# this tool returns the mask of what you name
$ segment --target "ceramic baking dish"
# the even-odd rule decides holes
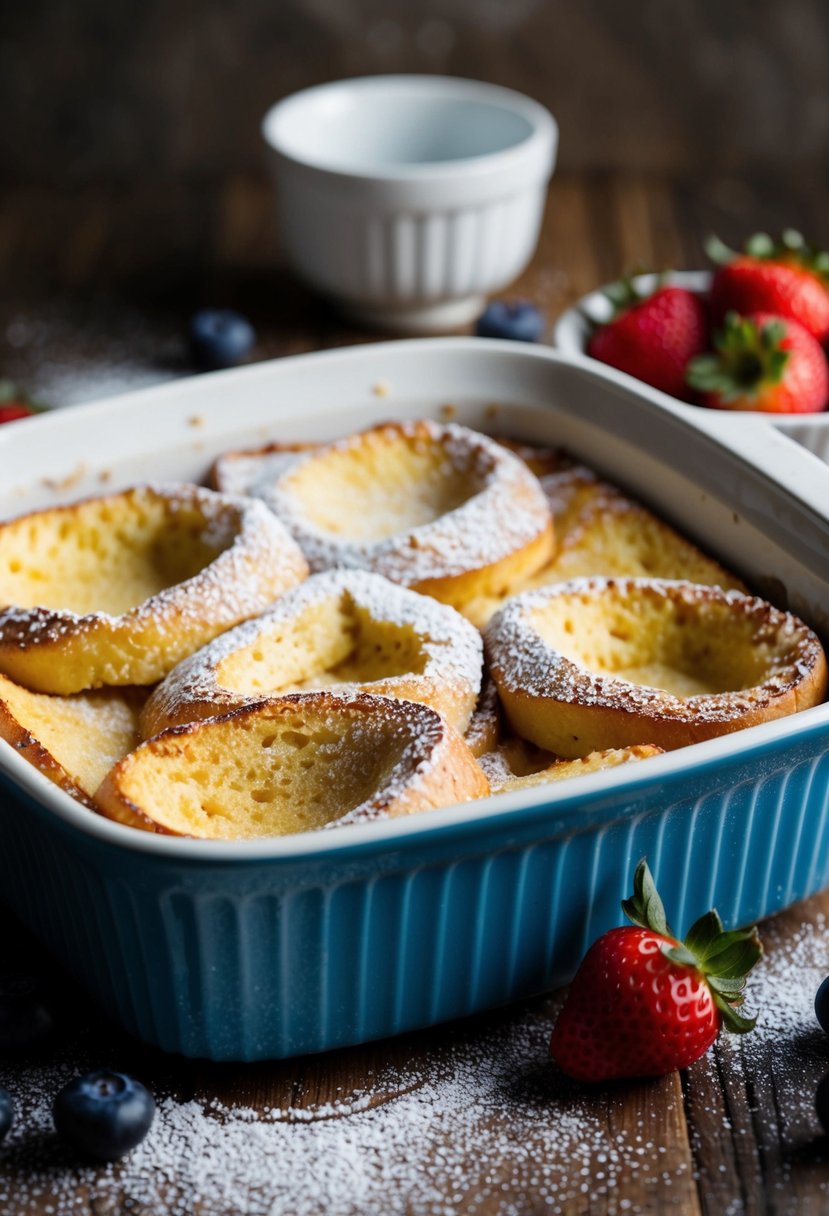
[[[636,859],[647,854],[679,930],[714,903],[729,925],[765,916],[829,883],[829,704],[798,715],[621,769],[392,822],[257,842],[200,842],[145,834],[99,818],[53,786],[5,744],[0,745],[0,881],[4,898],[124,1027],[147,1041],[192,1056],[246,1061],[325,1050],[455,1018],[565,983],[591,940],[618,919]],[[627,487],[781,605],[789,605],[829,637],[829,469],[812,451],[756,419],[713,416],[542,348],[472,339],[443,339],[383,344],[296,358],[181,382],[40,418],[0,430],[1,514],[147,479],[201,478],[217,452],[275,437],[322,438],[381,419],[428,414],[544,442],[562,444]]]

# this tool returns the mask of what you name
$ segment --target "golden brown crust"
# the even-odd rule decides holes
[[[503,724],[499,698],[496,686],[490,675],[486,671],[478,700],[465,732],[464,738],[473,755],[477,758],[495,750],[501,740]]]
[[[650,745],[637,745],[621,749],[608,749],[592,753],[574,760],[555,760],[546,766],[522,773],[514,768],[514,756],[504,749],[482,757],[479,762],[490,782],[491,793],[495,794],[533,788],[618,767],[623,764],[640,761],[664,753],[662,748]]]
[[[0,651],[0,671],[33,690],[65,694],[106,685],[153,684],[187,655],[228,627],[255,614],[307,575],[307,564],[297,546],[270,513],[254,500],[218,495],[190,484],[158,487],[140,486],[115,494],[33,513],[0,525],[0,554],[4,563],[0,587]]]
[[[150,831],[207,838],[235,839],[275,835],[389,818],[485,796],[489,785],[461,737],[435,711],[426,706],[363,694],[345,697],[322,691],[296,694],[235,710],[225,715],[171,729],[144,743],[111,770],[95,796],[98,808],[111,819]]]
[[[143,689],[111,689],[65,697],[30,692],[0,674],[0,737],[55,784],[86,805],[94,806],[93,795],[109,767],[139,743],[138,721],[139,712],[146,695]]]
[[[546,476],[558,474],[572,467],[574,462],[568,454],[559,448],[553,448],[496,434],[492,437],[500,444],[518,456],[527,466],[533,474],[543,480]]]
[[[553,550],[552,519],[539,481],[521,461],[489,438],[458,426],[418,420],[385,424],[310,451],[269,482],[261,480],[252,488],[285,523],[316,571],[341,566],[371,570],[401,584],[455,605],[532,573],[547,561]]]
[[[504,584],[499,591],[469,600],[461,609],[476,627],[483,629],[509,597],[581,577],[638,577],[675,579],[745,591],[743,582],[640,504],[633,501],[582,465],[572,465],[540,477],[554,518],[556,549],[550,560],[530,575]]]
[[[827,665],[819,640],[801,621],[755,597],[687,583],[653,580],[585,579],[521,596],[509,602],[487,630],[485,642],[491,670],[510,724],[521,735],[559,755],[574,758],[595,751],[649,742],[670,750],[784,716],[819,703],[826,695]]]
[[[285,594],[270,611],[225,633],[177,666],[152,693],[142,715],[142,733],[146,739],[169,727],[204,718],[290,692],[337,686],[339,691],[361,691],[420,702],[432,706],[460,731],[466,729],[480,689],[483,658],[480,633],[453,609],[365,571],[341,570],[314,575]]]

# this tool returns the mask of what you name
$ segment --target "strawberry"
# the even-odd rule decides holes
[[[607,293],[618,309],[612,319],[595,330],[588,341],[587,350],[591,356],[676,397],[688,397],[684,371],[689,360],[707,348],[707,321],[705,305],[699,296],[683,288],[662,285],[649,296],[640,299],[629,283],[615,285]]]
[[[9,380],[0,379],[0,424],[17,420],[28,417],[47,408],[44,404],[32,400],[26,393],[22,392]]]
[[[597,1082],[628,1077],[660,1076],[687,1066],[703,1055],[715,1040],[722,1026],[740,1034],[752,1029],[757,1019],[739,1016],[734,1007],[741,1004],[746,976],[763,953],[756,928],[727,932],[713,909],[694,923],[682,944],[667,926],[664,909],[645,859],[636,868],[633,895],[621,904],[633,925],[609,930],[592,945],[579,968],[552,1033],[550,1052],[564,1072],[578,1081]]]
[[[22,403],[18,402],[9,402],[0,404],[0,424],[32,416],[32,410]]]
[[[778,243],[766,234],[756,234],[746,242],[744,253],[735,253],[713,237],[706,244],[707,253],[718,265],[711,287],[710,300],[713,322],[718,325],[731,310],[744,315],[756,312],[771,313],[797,321],[822,344],[829,338],[829,253],[816,250],[805,242],[801,235],[793,230],[786,230]]]
[[[821,345],[796,321],[765,313],[754,313],[744,317],[729,312],[722,330],[715,338],[715,354],[701,355],[690,362],[687,375],[689,385],[700,392],[700,404],[716,409],[751,410],[772,413],[810,413],[824,410],[829,398],[829,367]]]

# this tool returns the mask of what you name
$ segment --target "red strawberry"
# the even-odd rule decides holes
[[[699,296],[683,288],[664,285],[643,300],[634,294],[629,284],[608,293],[619,308],[613,319],[597,328],[588,341],[587,351],[591,356],[676,397],[688,397],[684,371],[689,360],[707,348],[707,322],[705,306]]]
[[[740,1004],[747,974],[761,956],[762,948],[755,928],[726,932],[715,910],[697,920],[682,943],[671,932],[648,866],[643,858],[635,871],[633,896],[621,906],[634,925],[610,930],[595,942],[586,955],[574,979],[552,1034],[550,1052],[564,1072],[578,1081],[597,1082],[627,1077],[661,1076],[690,1064],[706,1052],[723,1026],[738,1034],[751,1030],[757,1020],[741,1017],[733,1007]]]
[[[810,413],[824,410],[829,399],[829,367],[821,345],[794,320],[765,313],[754,313],[744,318],[729,312],[722,330],[715,339],[716,354],[699,356],[689,363],[687,378],[689,385],[700,392],[700,404],[713,408],[736,410],[751,410],[773,413]]]
[[[0,404],[0,424],[32,416],[32,410],[25,405],[19,402],[10,402],[8,403]]]
[[[705,245],[711,258],[720,264],[714,275],[710,296],[712,319],[718,325],[731,310],[744,315],[756,312],[765,312],[796,320],[821,343],[829,339],[829,253],[818,251],[807,244],[799,233],[788,229],[776,243],[767,234],[757,234],[747,241],[743,255],[730,250],[714,237]]]
[[[17,420],[28,417],[47,408],[44,404],[33,401],[26,393],[20,391],[10,380],[0,379],[0,424]]]

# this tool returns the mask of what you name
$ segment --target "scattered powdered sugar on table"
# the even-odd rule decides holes
[[[81,1038],[55,1062],[19,1069],[0,1063],[0,1080],[15,1096],[20,1116],[0,1153],[0,1213],[68,1213],[79,1210],[214,1216],[374,1215],[447,1216],[484,1211],[509,1216],[526,1211],[623,1213],[633,1208],[624,1187],[637,1177],[679,1199],[679,1184],[691,1185],[689,1162],[659,1142],[647,1089],[640,1118],[617,1119],[626,1090],[612,1088],[599,1099],[564,1080],[546,1056],[552,1013],[538,1004],[447,1029],[433,1059],[380,1069],[368,1089],[306,1107],[253,1109],[226,1105],[206,1093],[185,1101],[158,1092],[158,1115],[147,1139],[119,1164],[98,1168],[78,1167],[53,1137],[50,1110],[55,1092],[72,1074],[101,1063],[91,1034]],[[772,925],[766,938],[770,952],[750,986],[749,1008],[763,1010],[754,1035],[723,1038],[717,1051],[743,1053],[746,1070],[766,1070],[794,1090],[793,1104],[810,1102],[827,1053],[812,1011],[813,994],[828,968],[829,931],[822,917],[780,945]],[[715,1069],[710,1055],[689,1078],[691,1088]],[[672,1103],[661,1083],[655,1083],[654,1111]],[[728,1211],[743,1212],[742,1201],[735,1199]]]
[[[572,1085],[563,1080],[548,1061],[549,1020],[505,1018],[481,1035],[461,1037],[427,1065],[405,1065],[389,1080],[381,1071],[372,1090],[310,1108],[269,1109],[263,1113],[206,1098],[183,1101],[161,1095],[154,1124],[145,1141],[120,1163],[99,1168],[76,1168],[53,1137],[50,1111],[54,1094],[73,1072],[93,1066],[92,1053],[58,1068],[34,1069],[17,1083],[0,1068],[0,1082],[15,1090],[20,1116],[0,1157],[0,1213],[13,1198],[15,1216],[43,1211],[46,1197],[56,1215],[84,1209],[94,1194],[95,1211],[109,1212],[117,1200],[119,1211],[212,1216],[303,1216],[325,1212],[326,1216],[385,1216],[393,1212],[440,1216],[481,1211],[516,1213],[515,1193],[522,1192],[555,1214],[570,1196],[614,1193],[622,1171],[663,1172],[658,1146],[645,1137],[622,1129],[609,1136],[607,1126]],[[608,1211],[626,1211],[624,1200]]]
[[[775,921],[760,926],[761,936],[767,955],[749,978],[743,1013],[759,1017],[755,1030],[743,1036],[722,1035],[718,1051],[741,1054],[745,1070],[755,1077],[755,1088],[763,1085],[774,1086],[775,1104],[783,1115],[801,1118],[805,1102],[812,1130],[819,1131],[813,1101],[816,1086],[824,1074],[829,1072],[829,1039],[817,1022],[814,1005],[817,989],[829,973],[829,925],[824,915],[818,914],[812,923],[804,923],[782,942]]]

